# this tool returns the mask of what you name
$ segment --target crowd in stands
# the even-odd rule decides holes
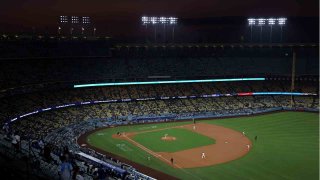
[[[92,105],[72,107],[54,111],[44,112],[34,116],[27,117],[27,119],[13,124],[19,128],[22,134],[31,134],[39,138],[55,129],[80,121],[97,118],[103,118],[151,115],[158,116],[162,114],[178,114],[198,112],[212,112],[224,110],[282,107],[291,107],[291,96],[236,96],[232,97],[179,99],[144,101],[139,101],[115,103],[107,103]],[[121,86],[81,89],[76,89],[33,93],[2,98],[0,107],[0,119],[2,123],[17,116],[43,108],[78,102],[113,99],[132,99],[156,97],[189,96],[196,96],[214,94],[222,94],[242,92],[256,92],[260,91],[273,92],[275,91],[290,92],[289,82],[285,81],[265,81],[261,82],[232,82],[189,84],[158,85]],[[292,102],[294,107],[299,107],[318,108],[318,102],[317,95],[308,97],[294,97]],[[296,87],[302,92],[317,93],[319,89],[314,84],[309,82],[302,85],[298,83]]]
[[[144,175],[137,176],[135,169],[130,165],[122,163],[118,160],[96,152],[90,149],[84,148],[77,145],[76,140],[77,137],[84,132],[97,128],[97,123],[88,122],[84,121],[79,123],[63,127],[49,134],[43,139],[37,139],[30,137],[25,137],[20,140],[19,131],[4,129],[0,134],[0,152],[1,156],[6,155],[9,160],[6,159],[7,167],[12,165],[15,168],[24,169],[26,168],[24,164],[12,164],[13,161],[21,161],[21,159],[26,158],[27,168],[26,170],[18,173],[27,174],[29,175],[23,178],[39,179],[80,180],[86,179],[91,180],[118,180],[120,179],[131,180],[135,179],[148,180]],[[126,170],[124,173],[120,173],[109,167],[104,166],[89,159],[87,159],[77,153],[81,151],[91,156],[97,158],[114,166]],[[20,178],[20,174],[15,174],[13,178]]]
[[[78,157],[74,152],[80,149],[84,152],[110,163],[123,168],[123,164],[115,159],[98,154],[87,149],[83,149],[77,145],[76,140],[81,133],[95,129],[101,120],[100,126],[107,126],[133,122],[135,117],[156,117],[164,115],[170,116],[174,115],[177,118],[189,117],[195,114],[204,113],[221,114],[235,114],[243,112],[250,113],[257,109],[265,109],[279,107],[314,108],[319,108],[318,96],[296,96],[292,98],[289,96],[227,96],[225,97],[197,98],[183,99],[169,99],[112,103],[105,103],[70,107],[57,110],[49,111],[29,116],[16,122],[9,128],[5,126],[3,130],[10,140],[13,149],[15,153],[23,153],[23,147],[28,150],[27,145],[20,144],[23,140],[26,143],[31,142],[33,148],[37,149],[38,156],[42,156],[40,166],[47,166],[48,163],[51,168],[51,173],[53,177],[64,177],[67,179],[82,179],[84,176],[93,179],[119,178],[119,175],[114,172],[96,165],[95,167],[90,163]],[[212,94],[222,94],[244,92],[256,92],[260,91],[264,92],[285,91],[290,92],[290,85],[289,81],[252,81],[248,82],[228,82],[184,84],[154,85],[120,86],[93,88],[75,89],[65,89],[57,91],[36,92],[12,96],[8,96],[1,98],[0,111],[0,120],[2,124],[11,118],[39,109],[44,108],[71,103],[99,100],[116,99],[132,99],[156,97],[189,96],[196,96]],[[296,91],[314,93],[318,93],[318,87],[315,82],[311,81],[300,83],[296,83]],[[89,123],[95,119],[95,123]],[[126,178],[130,179],[129,174]]]

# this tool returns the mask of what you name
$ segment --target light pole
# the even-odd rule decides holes
[[[174,37],[175,30],[175,26],[173,24],[172,33],[172,40],[174,44],[175,36]]]
[[[94,30],[93,34],[95,38],[96,35],[96,29],[95,26],[93,30]]]
[[[151,22],[150,21],[149,17],[143,16],[141,17],[142,25],[145,26],[144,32],[145,30],[144,35],[145,33],[145,40],[147,43],[148,39],[147,34],[148,33],[147,29],[147,25]]]
[[[272,42],[272,28],[274,24],[275,26],[275,20],[277,19],[271,18],[268,19],[268,23],[270,26],[270,39],[269,40],[271,44]]]
[[[81,29],[82,30],[81,32],[82,36],[84,34],[84,30],[85,30],[83,26]]]
[[[157,34],[157,28],[155,23],[154,26],[155,31],[153,32],[155,32],[154,34],[155,44],[157,41],[157,36],[156,38]]]
[[[154,39],[156,43],[157,41],[157,25],[159,24],[163,24],[164,30],[164,42],[166,42],[166,35],[167,37],[166,26],[168,24],[173,25],[172,34],[172,38],[174,42],[174,25],[177,24],[177,19],[179,18],[171,17],[152,17],[144,16],[140,19],[142,20],[142,24],[146,26],[146,34],[147,32],[147,26],[148,24],[152,24],[154,29]],[[160,28],[162,27],[160,26],[159,26]]]
[[[281,30],[280,38],[280,42],[282,42],[282,33],[283,29],[282,31],[282,26],[280,26]]]
[[[73,30],[75,29],[71,28],[70,30],[70,34],[72,37],[73,34]]]
[[[58,30],[58,34],[60,37],[61,31],[61,27],[59,25]]]
[[[252,24],[250,27],[251,38],[250,42],[251,41],[252,44]]]
[[[166,23],[164,23],[164,44],[166,41]]]
[[[260,42],[262,42],[262,34],[263,26],[266,26],[266,20],[270,26],[269,42],[272,43],[272,39],[273,27],[275,25],[279,25],[281,29],[280,40],[280,42],[282,42],[283,36],[283,27],[286,23],[287,18],[270,18],[266,19],[262,18],[255,19],[257,18],[248,18],[248,22],[250,26],[251,42],[253,38],[252,35],[252,26],[254,26],[257,24],[254,22],[258,21],[258,24],[256,25],[260,26]],[[279,23],[276,23],[277,22]]]
[[[258,24],[260,27],[260,44],[262,41],[262,29],[265,24],[265,19],[263,18],[259,18],[258,20]]]
[[[172,37],[173,43],[175,38],[174,36],[175,30],[175,25],[177,24],[177,20],[178,18],[173,17],[169,17],[169,24],[172,25]]]
[[[281,29],[280,42],[282,42],[283,38],[283,27],[286,23],[287,18],[279,18],[277,19]]]
[[[147,24],[145,24],[145,40],[147,43],[148,39],[148,35]]]
[[[248,22],[250,26],[250,40],[252,43],[252,37],[253,39],[252,34],[252,26],[255,25],[255,19],[251,18],[250,19],[249,17]]]
[[[270,31],[270,40],[269,40],[271,44],[272,42],[272,25],[269,27],[271,28]]]

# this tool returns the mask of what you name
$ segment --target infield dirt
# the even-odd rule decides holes
[[[202,123],[197,123],[194,130],[193,124],[174,127],[171,128],[182,128],[187,129],[196,133],[212,138],[216,140],[215,144],[174,152],[154,152],[141,144],[140,144],[132,139],[136,134],[150,132],[148,131],[127,133],[120,135],[114,135],[111,137],[115,138],[126,139],[131,143],[137,146],[143,150],[158,158],[173,167],[178,168],[192,168],[210,166],[231,161],[239,158],[243,156],[249,152],[252,147],[252,144],[250,140],[240,132],[227,128],[220,126],[213,125]],[[205,153],[205,158],[202,158],[202,153]],[[173,165],[170,160],[173,157]],[[159,131],[163,129],[159,129],[157,130],[151,130],[154,131]]]

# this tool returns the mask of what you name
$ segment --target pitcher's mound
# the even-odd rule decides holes
[[[165,141],[172,141],[176,140],[176,137],[168,136],[160,138]]]

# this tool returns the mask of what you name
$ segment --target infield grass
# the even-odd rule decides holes
[[[253,146],[250,152],[242,158],[226,163],[207,167],[184,169],[176,169],[153,157],[149,161],[147,158],[149,154],[135,146],[124,140],[114,139],[110,136],[118,132],[134,132],[155,129],[159,129],[192,123],[190,122],[155,124],[149,124],[111,128],[102,130],[90,135],[88,139],[89,144],[124,157],[128,159],[161,171],[181,179],[226,180],[319,180],[319,123],[318,114],[314,113],[300,112],[279,112],[271,114],[224,119],[200,121],[203,123],[218,125],[236,130],[241,132],[245,131],[247,136],[253,142]],[[253,140],[255,136],[258,136],[257,141]],[[142,133],[139,138],[144,138]]]
[[[141,144],[151,150],[155,152],[175,152],[202,146],[210,145],[215,143],[215,140],[206,136],[196,133],[186,129],[172,128],[173,129],[158,130],[160,131],[151,132],[147,132],[135,135],[133,139],[137,142]],[[168,136],[172,136],[176,138],[176,140],[172,141],[165,141],[161,139],[166,133]]]

